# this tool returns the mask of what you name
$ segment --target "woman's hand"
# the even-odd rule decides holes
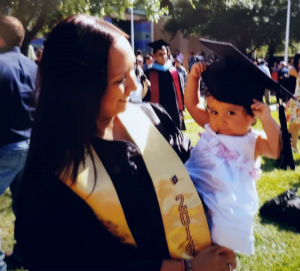
[[[236,256],[234,252],[230,249],[217,245],[213,245],[209,247],[202,250],[190,261],[192,266],[192,270],[202,271],[203,270],[227,270],[234,270],[236,267]]]
[[[235,269],[237,265],[236,262],[236,256],[234,252],[230,249],[217,245],[213,245],[200,251],[193,259],[189,261],[191,265],[192,271],[208,271],[206,270],[215,271],[230,271]],[[179,270],[183,270],[186,268],[183,264],[183,261],[175,260],[164,260],[160,271]]]

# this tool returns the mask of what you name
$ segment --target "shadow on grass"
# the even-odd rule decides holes
[[[300,225],[299,221],[300,209],[300,198],[297,191],[299,191],[300,183],[291,184],[290,189],[267,201],[260,207],[259,211],[259,215],[261,224],[271,224],[277,227],[278,231],[282,230],[291,231],[296,233],[300,233]]]
[[[267,172],[274,171],[272,170],[277,167],[275,167],[276,160],[267,158],[268,157],[262,157],[262,159],[264,162],[261,167],[261,169],[263,172]]]
[[[265,157],[262,157],[262,159],[264,162],[261,167],[261,170],[264,172],[269,172],[274,171],[272,170],[276,168],[278,169],[280,168],[276,167],[276,160]],[[295,159],[294,157],[295,167],[300,165],[300,158],[299,156]]]
[[[263,216],[259,215],[260,221],[261,224],[265,225],[267,224],[272,225],[276,227],[278,231],[291,231],[291,232],[299,234],[299,228],[297,231],[297,228],[280,222],[280,223],[276,221],[266,218]]]

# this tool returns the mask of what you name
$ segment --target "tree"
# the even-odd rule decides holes
[[[278,49],[283,47],[285,40],[286,25],[287,7],[287,0],[264,0],[263,3],[259,9],[257,9],[257,19],[259,22],[261,33],[264,37],[264,44],[268,45],[268,58],[272,59],[274,54]],[[300,42],[300,35],[299,31],[300,23],[300,2],[297,0],[291,0],[291,6],[290,29],[290,42]]]
[[[237,0],[233,1],[223,0],[217,1],[213,0],[209,1],[205,0],[193,0],[194,6],[186,5],[184,0],[176,3],[165,26],[165,30],[174,35],[179,31],[186,35],[196,34],[211,38],[230,42],[236,45],[244,53],[251,52],[256,48],[263,45],[267,45],[269,50],[269,56],[272,56],[277,49],[283,44],[285,33],[287,4],[287,0]],[[300,34],[299,30],[300,24],[300,0],[291,0],[291,20],[290,35],[291,41],[300,41]]]
[[[219,10],[224,10],[225,6],[224,2],[227,0],[208,0],[196,1],[194,0],[192,6],[186,1],[179,1],[175,2],[174,8],[171,12],[168,20],[165,25],[165,30],[171,34],[172,36],[176,36],[177,31],[181,31],[184,36],[195,34],[197,35],[203,32],[207,24],[211,19],[215,17]]]
[[[260,33],[260,29],[257,24],[253,18],[253,10],[241,5],[235,5],[230,8],[224,10],[220,10],[215,16],[215,18],[208,23],[202,33],[207,36],[215,38],[219,40],[225,40],[234,44],[244,53],[251,53],[255,48],[263,44]]]
[[[145,0],[136,0],[138,1],[130,0],[1,0],[0,5],[0,13],[8,14],[9,10],[12,15],[20,19],[24,26],[26,32],[22,48],[22,51],[25,52],[31,40],[41,31],[46,31],[53,27],[62,18],[75,13],[88,13],[102,17],[112,15],[118,18],[124,18],[124,15],[127,8],[138,5],[144,5],[148,19],[153,21],[157,21],[159,17],[168,12],[168,8],[172,3],[171,1],[159,0],[153,0],[149,1]]]

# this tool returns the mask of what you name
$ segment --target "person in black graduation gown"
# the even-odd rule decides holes
[[[234,253],[226,248],[215,245],[208,246],[199,252],[189,263],[170,258],[163,225],[161,213],[154,187],[140,150],[129,135],[120,117],[122,113],[127,113],[128,108],[139,108],[167,141],[183,162],[189,157],[190,143],[174,125],[166,111],[159,105],[147,104],[133,105],[128,102],[130,94],[136,88],[134,68],[134,55],[126,36],[123,32],[109,23],[87,15],[75,15],[60,22],[48,36],[40,66],[40,93],[36,121],[32,133],[31,143],[18,200],[20,211],[16,219],[16,238],[20,245],[26,269],[31,270],[179,270],[185,267],[200,270],[229,270],[236,267],[236,258]],[[96,172],[91,193],[84,198],[73,190],[79,180],[80,165],[87,165],[86,156],[92,157],[92,171],[98,169],[97,161],[101,160],[113,184],[136,244],[132,245],[118,235],[118,225],[112,229],[112,223],[104,223],[97,217],[95,206],[88,205],[88,200],[105,177],[100,171]],[[158,148],[151,149],[159,164],[164,165]],[[65,181],[66,172],[70,172],[71,184]],[[142,123],[132,123],[139,128]],[[115,210],[108,214],[113,218]]]
[[[150,89],[143,101],[149,101],[160,104],[164,107],[171,117],[178,128],[185,131],[184,117],[183,112],[184,114],[183,87],[181,84],[180,78],[176,69],[168,59],[167,54],[167,46],[170,45],[163,40],[158,40],[148,44],[153,50],[155,61],[151,68],[144,72],[150,81],[151,85]]]

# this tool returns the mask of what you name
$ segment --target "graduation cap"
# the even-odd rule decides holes
[[[253,62],[230,43],[221,42],[204,39],[200,39],[201,44],[214,52],[216,57],[212,64],[207,67],[206,71],[202,75],[209,92],[218,100],[239,105],[248,105],[252,104],[254,98],[261,101],[263,97],[265,89],[268,89],[276,92],[277,97],[282,98],[286,100],[294,96],[292,93],[268,76],[256,66]]]
[[[206,71],[201,75],[204,81],[210,94],[219,101],[245,106],[248,109],[253,102],[253,98],[262,101],[265,89],[271,90],[275,92],[279,102],[283,100],[288,100],[289,98],[293,98],[293,94],[289,92],[286,88],[281,85],[268,76],[261,70],[247,57],[231,44],[223,42],[213,41],[205,39],[200,39],[201,44],[210,50],[213,51],[216,57],[211,64],[207,66]],[[283,140],[283,150],[281,157],[280,167],[285,169],[289,166],[292,170],[295,168],[290,145],[290,136],[287,130],[286,120],[282,103],[279,107],[279,116],[282,130]]]
[[[147,45],[153,49],[153,53],[154,53],[158,50],[161,49],[165,49],[162,47],[166,47],[169,46],[169,43],[165,42],[165,41],[161,39],[153,42],[148,43]]]

